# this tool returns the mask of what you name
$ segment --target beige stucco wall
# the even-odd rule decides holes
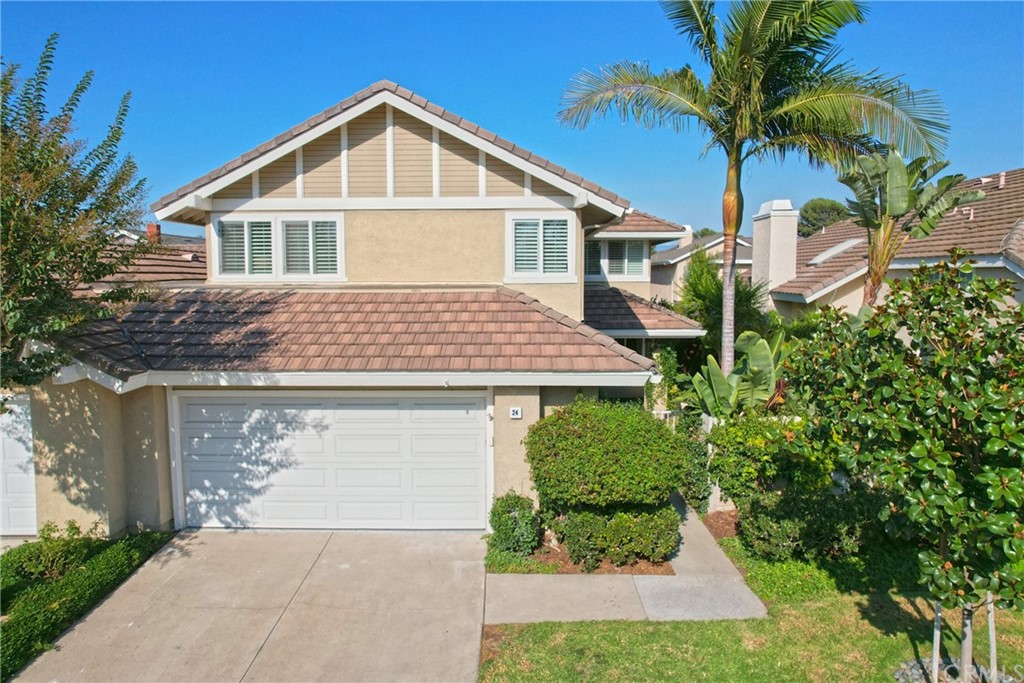
[[[85,529],[95,522],[102,534],[118,534],[126,528],[125,481],[121,432],[120,398],[114,393],[90,382],[79,382],[67,385],[55,385],[49,380],[32,392],[32,418],[36,467],[36,490],[37,520],[40,525],[51,520],[61,526],[68,520],[75,520]]]
[[[350,284],[387,283],[500,283],[504,276],[505,211],[472,210],[460,211],[385,211],[345,211],[345,248],[346,276]]]
[[[678,300],[678,287],[677,268],[679,264],[651,267],[651,296],[654,298],[663,299],[672,302]]]
[[[127,519],[129,528],[141,526],[147,528],[171,528],[173,521],[173,511],[166,390],[162,387],[145,387],[121,396],[126,491]]]
[[[608,286],[616,288],[630,292],[645,299],[651,299],[653,289],[651,281],[636,281],[608,279]]]
[[[579,396],[584,396],[588,398],[597,398],[598,394],[598,387],[541,387],[541,403],[542,417],[546,417],[550,415],[558,408],[573,402]]]
[[[522,443],[530,426],[540,419],[541,413],[540,389],[536,387],[495,387],[493,391],[494,397],[494,495],[499,496],[511,490],[534,499],[536,495],[532,488],[530,469],[525,457],[525,449]],[[518,407],[522,409],[522,419],[514,420],[509,417],[511,407]]]

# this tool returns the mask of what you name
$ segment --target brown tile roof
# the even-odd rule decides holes
[[[608,234],[633,233],[674,233],[687,232],[689,228],[635,209],[609,222],[590,235],[592,237]]]
[[[205,243],[204,244],[185,246],[161,246],[158,251],[141,256],[125,271],[105,281],[162,282],[180,284],[205,282],[207,278],[207,269]]]
[[[147,370],[176,371],[233,371],[256,372],[296,371],[531,372],[639,372],[652,369],[654,362],[620,345],[599,331],[563,315],[525,294],[505,289],[471,292],[404,292],[368,293],[317,291],[198,290],[167,292],[154,301],[137,304],[116,320],[101,321],[63,343],[76,357],[122,379]]]
[[[697,239],[685,246],[656,252],[652,257],[652,266],[671,265],[689,256],[697,250],[713,246],[722,240],[722,233],[715,233]],[[738,236],[736,246],[736,261],[750,261],[752,257],[752,247],[748,237]]]
[[[382,92],[388,91],[496,146],[501,148],[621,207],[628,207],[629,201],[602,187],[481,127],[437,105],[390,81],[381,80],[319,113],[285,132],[228,162],[216,169],[164,196],[151,205],[153,212],[161,209],[194,191],[282,145],[329,119],[343,113],[361,102]]]
[[[650,330],[690,332],[701,331],[700,326],[697,322],[625,290],[600,286],[587,286],[584,292],[584,322],[600,330]]]
[[[927,238],[910,240],[897,255],[897,260],[939,258],[947,255],[951,248],[960,247],[976,255],[996,255],[1024,261],[1024,236],[1016,236],[1015,227],[1024,216],[1024,168],[1005,172],[1005,185],[999,188],[1000,174],[969,180],[962,185],[966,189],[982,189],[986,194],[985,198],[964,206],[942,220]],[[852,276],[866,266],[867,245],[864,241],[816,265],[809,263],[815,257],[849,239],[865,238],[865,230],[855,225],[852,219],[847,219],[800,240],[797,247],[797,274],[795,278],[773,289],[773,293],[789,294],[808,298],[825,288]]]

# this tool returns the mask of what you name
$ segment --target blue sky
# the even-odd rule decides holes
[[[52,3],[4,2],[0,8],[3,30],[0,48],[5,61],[32,67],[49,33],[62,34],[50,94],[56,99],[65,96],[86,69],[96,70],[95,82],[79,113],[80,134],[93,139],[103,133],[124,90],[135,95],[123,149],[135,155],[154,200],[377,80],[387,78],[632,200],[635,207],[693,226],[719,227],[725,162],[716,151],[701,160],[703,140],[699,132],[650,131],[609,118],[583,131],[562,127],[555,120],[561,92],[573,73],[624,59],[648,60],[657,70],[694,61],[688,45],[674,33],[657,4],[649,2],[415,3]],[[952,129],[947,155],[955,171],[975,176],[1024,166],[1024,2],[874,2],[865,25],[847,28],[840,36],[845,55],[861,68],[903,75],[913,87],[938,90],[949,111]],[[797,206],[815,196],[845,197],[830,171],[814,171],[795,158],[781,164],[750,165],[745,174],[745,232],[759,203],[774,198],[791,198]]]

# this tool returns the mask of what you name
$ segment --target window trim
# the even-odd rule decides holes
[[[579,281],[578,273],[580,266],[577,261],[577,245],[579,241],[579,225],[575,211],[547,211],[539,210],[537,211],[506,211],[505,248],[505,272],[504,283],[508,284],[523,283],[574,284]],[[566,220],[568,227],[568,248],[567,257],[569,269],[567,273],[515,273],[515,251],[514,228],[516,221],[533,220],[539,222],[539,243],[538,262],[539,268],[543,269],[543,221],[548,220]]]
[[[253,284],[258,283],[293,283],[298,284],[321,283],[346,283],[344,213],[233,213],[212,213],[209,233],[211,245],[209,252],[211,283]],[[312,229],[313,221],[334,221],[337,227],[337,256],[338,272],[323,274],[285,274],[284,225],[285,221],[306,221]],[[249,267],[249,248],[248,223],[261,221],[271,223],[272,269],[271,274],[221,273],[221,231],[220,226],[222,222],[242,222],[246,227],[246,272]]]
[[[650,249],[650,241],[642,239],[630,240],[624,240],[616,239],[615,242],[622,242],[625,246],[629,242],[640,242],[644,243],[643,258],[643,273],[636,275],[613,275],[609,273],[609,265],[608,246],[612,240],[588,240],[588,242],[597,242],[601,249],[601,274],[585,275],[585,282],[644,282],[650,280],[650,266],[651,262]],[[628,245],[623,247],[628,254]]]

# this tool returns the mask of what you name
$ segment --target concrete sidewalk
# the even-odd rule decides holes
[[[697,621],[762,618],[767,616],[765,606],[747,586],[739,572],[718,546],[715,540],[692,509],[686,511],[681,528],[683,540],[679,553],[670,561],[677,576],[583,575],[535,575],[487,574],[484,623],[488,624],[606,620]]]

